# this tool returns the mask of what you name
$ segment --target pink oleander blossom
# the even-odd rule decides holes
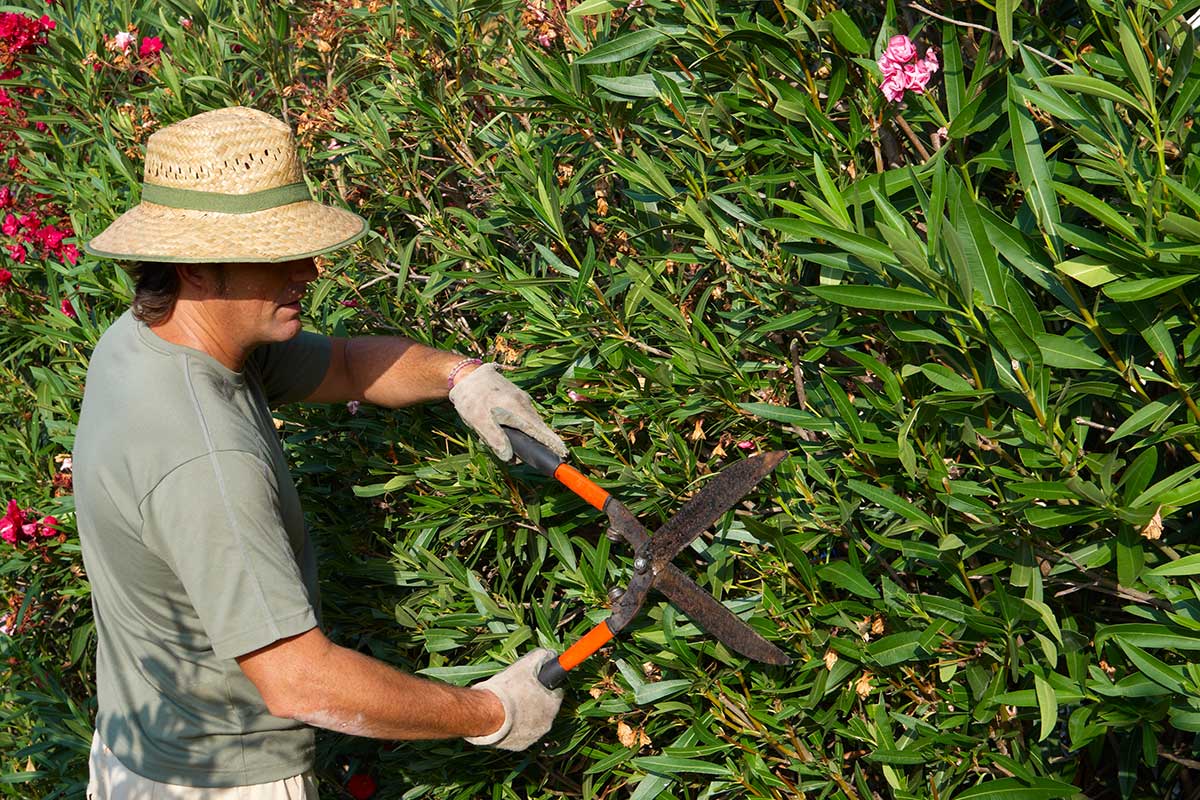
[[[145,37],[142,41],[139,50],[139,57],[143,58],[147,58],[158,53],[163,49],[163,45],[161,41],[158,37]]]
[[[889,102],[896,102],[902,99],[905,91],[923,93],[940,65],[934,48],[927,49],[924,59],[918,58],[916,47],[907,36],[899,35],[891,38],[885,51],[877,62],[883,77],[879,88]]]
[[[12,279],[12,273],[8,270],[0,267],[0,291],[6,289]]]
[[[60,309],[64,315],[72,319],[78,319],[77,313],[68,298],[63,298],[60,304]]]
[[[119,31],[112,40],[117,48],[123,51],[127,51],[132,45],[137,38],[131,32],[125,31]]]
[[[56,517],[52,515],[46,515],[39,520],[38,525],[39,529],[39,533],[42,538],[48,538],[60,533],[57,527],[59,523]]]

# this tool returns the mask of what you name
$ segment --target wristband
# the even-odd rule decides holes
[[[447,379],[447,385],[449,391],[454,388],[456,378],[459,372],[464,368],[468,366],[480,366],[483,362],[477,358],[465,358],[454,366],[450,372]]]

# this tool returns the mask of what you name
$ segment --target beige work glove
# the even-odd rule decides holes
[[[562,458],[569,453],[564,443],[545,423],[534,408],[528,394],[502,376],[494,364],[484,364],[457,382],[449,394],[449,399],[464,422],[506,463],[514,458],[511,444],[500,426],[504,425],[519,430],[542,444]]]
[[[471,686],[473,690],[490,691],[498,697],[505,711],[505,720],[497,731],[484,736],[465,738],[469,743],[490,746],[512,751],[522,751],[540,739],[550,728],[562,702],[564,692],[561,688],[553,690],[545,688],[536,677],[540,668],[557,654],[552,650],[542,648],[530,652],[501,672],[482,682]]]

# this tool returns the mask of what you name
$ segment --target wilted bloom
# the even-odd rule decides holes
[[[927,49],[925,57],[918,60],[916,47],[907,36],[899,35],[891,38],[885,51],[877,61],[883,77],[880,90],[890,102],[901,100],[905,91],[924,92],[933,74],[939,67],[939,62],[935,51],[931,48]]]
[[[354,400],[350,400],[346,405],[348,412],[352,415],[357,414],[360,407],[360,401]]]
[[[77,314],[68,298],[63,298],[60,304],[60,311],[68,317],[72,319],[78,319]]]
[[[113,41],[117,48],[123,51],[127,51],[134,42],[136,37],[131,33],[127,31],[120,31],[115,36]]]
[[[155,55],[163,49],[163,45],[160,39],[156,37],[144,37],[139,48],[139,57],[146,58]]]
[[[359,773],[351,776],[347,781],[345,789],[356,800],[368,800],[377,792],[377,783],[371,776]]]
[[[359,302],[354,299],[348,299],[340,301],[343,307],[354,308],[359,307]]]

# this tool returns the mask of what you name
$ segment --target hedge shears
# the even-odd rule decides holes
[[[568,672],[583,662],[628,626],[637,615],[651,589],[657,589],[694,622],[724,644],[748,658],[774,665],[787,665],[791,660],[779,649],[757,633],[671,563],[675,556],[735,505],[788,455],[782,451],[763,453],[738,462],[722,470],[652,536],[621,502],[537,441],[515,429],[503,427],[516,453],[525,464],[547,476],[552,477],[608,517],[610,538],[622,537],[634,550],[633,576],[624,590],[617,589],[609,594],[614,601],[611,614],[555,659],[548,661],[539,672],[539,681],[548,688],[556,688],[566,681]]]

